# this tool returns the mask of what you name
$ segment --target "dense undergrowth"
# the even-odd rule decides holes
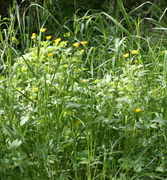
[[[127,14],[120,1],[119,2],[125,18],[119,20],[104,12],[93,12],[89,11],[80,18],[75,14],[73,19],[66,21],[61,25],[45,8],[33,3],[29,8],[36,7],[38,16],[43,16],[36,21],[36,28],[31,26],[32,22],[24,16],[21,20],[18,14],[20,10],[16,7],[16,18],[12,13],[10,19],[2,19],[0,23],[7,28],[0,31],[0,53],[1,57],[0,88],[0,145],[1,149],[0,156],[0,175],[2,180],[30,180],[46,179],[59,180],[130,180],[167,179],[167,150],[166,146],[167,136],[167,68],[166,32],[165,23],[162,21],[166,11],[162,11],[159,21],[154,17],[134,19],[133,12]],[[56,28],[49,28],[46,23],[54,23]],[[135,13],[141,7],[137,7]],[[152,4],[153,9],[157,7]]]

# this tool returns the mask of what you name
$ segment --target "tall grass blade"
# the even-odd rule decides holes
[[[119,28],[120,28],[121,31],[125,33],[127,34],[125,35],[131,36],[131,33],[119,22],[117,21],[119,20],[117,20],[108,14],[104,12],[100,13],[103,15],[104,15],[109,19]]]
[[[130,21],[130,15],[129,17],[126,11],[122,2],[122,0],[117,0],[119,6],[122,13],[125,18],[125,20],[130,30],[134,29],[133,28],[131,23],[132,19]]]

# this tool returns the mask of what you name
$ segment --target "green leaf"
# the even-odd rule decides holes
[[[7,148],[12,149],[17,149],[22,143],[22,141],[21,141],[17,139],[12,142],[9,142],[9,147]]]

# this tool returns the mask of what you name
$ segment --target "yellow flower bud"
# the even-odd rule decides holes
[[[132,50],[131,53],[133,55],[138,54],[138,50]]]
[[[32,33],[31,38],[31,39],[35,39],[37,37],[36,33]]]
[[[61,38],[58,38],[54,40],[55,43],[59,43],[61,40]]]
[[[76,42],[77,43],[73,43],[74,48],[75,47],[79,47],[80,43]]]
[[[86,41],[81,41],[80,43],[83,45],[87,45],[89,43]]]
[[[142,111],[142,109],[138,108],[137,109],[136,107],[135,112],[137,112],[137,113]]]
[[[123,55],[124,58],[128,58],[129,57],[129,53],[127,53]]]
[[[54,54],[50,53],[46,55],[49,57],[54,56],[52,55]]]
[[[82,83],[87,83],[89,81],[85,79],[84,80],[83,78]]]
[[[86,51],[83,49],[81,49],[80,52],[83,53]]]

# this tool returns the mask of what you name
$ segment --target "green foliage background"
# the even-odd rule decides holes
[[[0,132],[0,178],[4,180],[44,180],[48,179],[55,180],[146,180],[163,180],[167,178],[167,64],[167,38],[166,1],[125,1],[117,0],[109,1],[77,0],[71,1],[63,0],[27,1],[15,3],[9,10],[8,18],[0,17]],[[4,7],[9,6],[2,0]]]

